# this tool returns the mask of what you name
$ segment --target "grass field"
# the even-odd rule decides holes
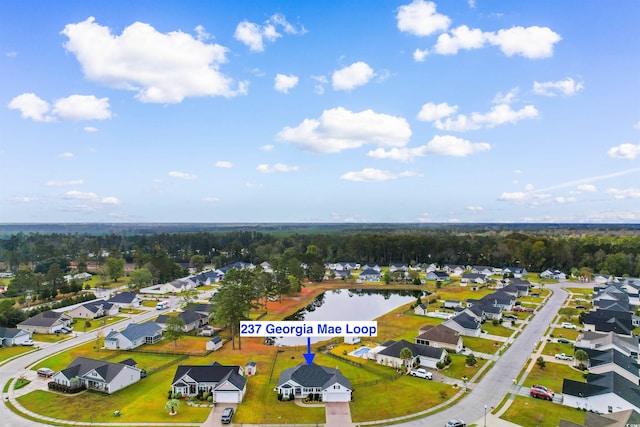
[[[74,318],[72,323],[74,330],[78,331],[89,332],[104,326],[112,324],[120,321],[126,319],[126,316],[109,316],[95,319]]]
[[[477,358],[477,365],[472,367],[466,367],[466,356],[462,355],[454,354],[450,354],[452,362],[449,366],[439,372],[443,373],[442,374],[455,379],[462,379],[466,376],[470,380],[484,365],[488,360]]]
[[[505,327],[501,324],[493,325],[491,321],[488,321],[482,324],[482,329],[487,331],[488,334],[493,335],[504,337],[510,337],[515,331]]]
[[[582,372],[567,365],[563,364],[547,363],[544,369],[542,369],[536,365],[532,369],[523,383],[523,386],[530,387],[536,384],[544,385],[557,393],[561,393],[564,378],[581,382],[585,381]]]
[[[546,343],[546,344],[542,352],[542,354],[548,355],[552,356],[559,353],[564,353],[567,355],[573,356],[574,352],[573,344],[566,344],[554,342]]]
[[[33,350],[33,347],[25,346],[13,346],[9,347],[0,347],[0,365],[4,361],[13,357]]]
[[[519,425],[524,426],[553,427],[558,426],[561,419],[565,419],[577,423],[584,424],[585,413],[570,407],[543,400],[520,396],[517,396],[515,400],[506,412],[501,418]]]
[[[470,349],[471,351],[476,352],[491,354],[495,353],[499,349],[503,343],[501,342],[486,339],[479,337],[469,337],[465,336],[463,339],[464,346]]]
[[[556,338],[563,337],[570,340],[575,340],[580,334],[580,333],[577,329],[559,328],[555,328],[551,331],[551,335]]]

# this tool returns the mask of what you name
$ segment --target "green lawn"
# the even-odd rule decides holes
[[[126,316],[109,316],[91,320],[90,319],[78,318],[74,318],[72,322],[73,328],[76,331],[89,332],[104,326],[112,324],[118,322],[127,318]],[[87,322],[89,322],[90,326],[87,326]]]
[[[578,294],[589,295],[593,294],[593,288],[574,288],[570,287],[568,288],[564,288],[568,291],[574,294]]]
[[[495,335],[505,337],[510,337],[515,331],[505,327],[501,324],[495,325],[490,321],[486,321],[482,326],[483,330],[487,331],[487,333],[491,335]]]
[[[556,338],[562,337],[566,338],[570,340],[575,340],[580,334],[580,333],[577,329],[559,328],[554,328],[551,332],[552,336]]]
[[[10,347],[0,347],[0,363],[15,356],[31,351],[34,347],[24,346],[12,346]]]
[[[523,383],[523,386],[530,387],[536,384],[540,384],[553,390],[557,393],[561,392],[564,378],[581,382],[585,381],[582,372],[567,365],[563,364],[547,363],[544,369],[542,369],[535,365]]]
[[[480,369],[488,360],[477,358],[477,365],[473,367],[466,367],[466,356],[462,355],[454,354],[450,354],[452,362],[449,366],[440,371],[444,375],[451,378],[457,379],[461,379],[465,376],[470,380]]]
[[[574,350],[573,344],[566,344],[554,342],[546,343],[546,344],[542,352],[543,354],[548,355],[554,356],[556,354],[560,353],[564,353],[568,355],[573,356]]]
[[[37,342],[42,342],[53,343],[57,342],[62,341],[70,337],[70,335],[64,334],[63,333],[57,334],[35,334],[35,332],[32,336],[32,339]]]
[[[470,337],[464,336],[463,339],[464,346],[470,349],[471,351],[484,353],[491,354],[495,353],[502,345],[504,343],[477,337]]]
[[[501,418],[519,425],[524,426],[553,427],[558,426],[561,419],[565,419],[583,425],[585,416],[584,412],[570,407],[557,404],[548,401],[521,396],[517,396],[515,400],[506,412]]]

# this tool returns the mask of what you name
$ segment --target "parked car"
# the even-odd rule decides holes
[[[67,334],[72,332],[72,328],[70,327],[62,327],[59,331]]]
[[[32,346],[36,343],[31,339],[29,339],[21,343],[22,346]]]
[[[514,315],[504,315],[503,317],[508,320],[512,320],[514,321],[518,320],[518,317]]]
[[[410,371],[410,375],[415,376],[421,378],[432,380],[432,373],[422,368],[418,368],[420,369],[414,369]]]
[[[534,309],[527,307],[519,306],[515,306],[513,309],[513,311],[522,312],[533,313],[534,311]]]
[[[578,305],[574,308],[579,309],[584,309],[587,308],[583,305]]]
[[[576,329],[576,326],[573,324],[569,322],[562,322],[561,327],[563,328],[572,329]]]
[[[234,414],[234,409],[230,407],[226,407],[228,408],[224,408],[223,413],[222,411],[221,422],[224,424],[230,424],[232,420],[232,418]]]
[[[43,368],[39,368],[37,371],[37,375],[39,376],[48,378],[54,375],[55,372],[52,369],[44,367]]]
[[[552,396],[556,394],[550,389],[542,385],[533,385],[532,388],[535,388],[543,390],[551,394]]]
[[[466,427],[466,423],[463,420],[459,419],[451,419],[446,422],[445,427]]]
[[[554,395],[548,391],[540,388],[533,387],[530,391],[530,396],[537,398],[545,399],[550,401],[553,399]]]
[[[558,338],[557,341],[558,343],[562,343],[567,344],[571,343],[571,341],[565,338]]]
[[[565,354],[566,353],[555,354],[555,358],[561,360],[569,361],[573,360],[573,357]]]

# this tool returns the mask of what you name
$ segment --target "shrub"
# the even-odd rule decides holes
[[[444,363],[439,361],[439,362],[436,363],[436,367],[439,369],[443,369],[445,366],[445,364]]]
[[[212,394],[211,396],[210,394],[207,398],[208,403],[209,402],[212,402],[213,398]]]
[[[172,390],[168,390],[167,399],[171,399],[172,397]]]

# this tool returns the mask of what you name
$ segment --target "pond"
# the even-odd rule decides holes
[[[352,320],[363,321],[372,320],[402,305],[415,302],[417,298],[426,295],[423,291],[418,290],[412,291],[373,290],[351,289],[341,289],[325,292],[317,297],[305,308],[284,319],[291,321],[348,321]],[[275,344],[289,346],[306,345],[307,339],[303,337],[275,338]],[[326,340],[326,338],[312,338],[312,342]]]

